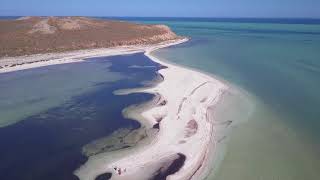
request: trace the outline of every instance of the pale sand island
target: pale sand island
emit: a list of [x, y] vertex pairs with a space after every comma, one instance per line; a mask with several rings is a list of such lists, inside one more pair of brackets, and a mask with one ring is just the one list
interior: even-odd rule
[[[90, 57], [109, 56], [144, 52], [150, 59], [167, 67], [159, 71], [164, 80], [154, 87], [147, 89], [133, 90], [121, 93], [142, 92], [157, 94], [159, 101], [151, 108], [146, 109], [141, 113], [144, 118], [141, 122], [148, 128], [156, 127], [160, 130], [151, 142], [142, 147], [127, 150], [97, 154], [89, 157], [88, 161], [74, 173], [82, 180], [108, 179], [128, 179], [132, 180], [149, 179], [175, 179], [179, 180], [194, 179], [204, 179], [212, 166], [212, 157], [215, 153], [217, 141], [214, 114], [215, 107], [229, 87], [220, 81], [208, 75], [162, 61], [152, 55], [152, 51], [162, 48], [186, 42], [188, 39], [175, 35], [168, 27], [160, 25], [150, 26], [125, 23], [134, 26], [155, 29], [154, 34], [150, 35], [149, 29], [145, 39], [142, 32], [136, 39], [125, 42], [121, 39], [121, 43], [105, 44], [98, 46], [81, 46], [74, 49], [66, 47], [62, 50], [38, 52], [28, 51], [25, 56], [3, 57], [7, 55], [23, 55], [16, 53], [21, 51], [8, 52], [8, 49], [2, 48], [0, 61], [1, 73], [56, 64], [77, 62]], [[49, 25], [51, 18], [40, 18], [32, 30], [26, 33], [39, 33], [48, 36], [58, 32], [63, 27], [75, 27], [73, 21], [58, 27]], [[28, 17], [14, 21], [25, 21], [33, 18]], [[60, 18], [60, 20], [66, 21], [73, 18]]]

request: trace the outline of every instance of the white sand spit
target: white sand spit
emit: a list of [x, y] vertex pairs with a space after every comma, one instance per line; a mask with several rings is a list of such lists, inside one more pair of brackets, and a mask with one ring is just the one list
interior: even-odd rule
[[151, 89], [139, 90], [136, 91], [151, 93], [159, 95], [167, 103], [162, 103], [157, 106], [142, 113], [145, 119], [149, 120], [151, 124], [156, 124], [160, 121], [160, 130], [157, 136], [151, 143], [144, 147], [121, 156], [121, 155], [111, 157], [107, 154], [90, 157], [88, 162], [74, 173], [82, 180], [93, 180], [99, 175], [108, 172], [112, 173], [111, 179], [119, 180], [126, 179], [134, 180], [149, 179], [158, 175], [160, 171], [168, 167], [168, 165], [164, 166], [164, 162], [171, 164], [173, 161], [165, 160], [182, 153], [186, 158], [181, 169], [166, 178], [172, 180], [203, 179], [206, 167], [201, 166], [206, 163], [209, 150], [212, 152], [211, 148], [216, 141], [214, 140], [215, 128], [212, 117], [208, 111], [212, 111], [222, 95], [228, 88], [226, 85], [208, 75], [164, 62], [163, 62], [151, 55], [151, 52], [157, 49], [184, 42], [184, 40], [164, 44], [146, 49], [145, 55], [154, 61], [168, 67], [159, 71], [164, 77], [164, 81]]

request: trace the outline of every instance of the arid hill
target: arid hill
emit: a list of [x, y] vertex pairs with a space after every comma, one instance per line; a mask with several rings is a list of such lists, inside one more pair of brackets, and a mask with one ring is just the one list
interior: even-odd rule
[[43, 53], [59, 52], [73, 50], [111, 47], [123, 45], [150, 44], [158, 43], [163, 41], [176, 39], [179, 38], [176, 34], [171, 31], [170, 28], [164, 25], [144, 25], [120, 21], [104, 20], [82, 17], [24, 17], [16, 20], [0, 20], [0, 57], [9, 56], [16, 56]]

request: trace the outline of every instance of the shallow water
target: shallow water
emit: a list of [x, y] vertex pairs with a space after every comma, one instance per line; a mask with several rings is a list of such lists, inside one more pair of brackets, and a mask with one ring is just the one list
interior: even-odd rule
[[[3, 74], [0, 75], [0, 87], [1, 91], [0, 98], [0, 115], [1, 113], [0, 127], [13, 124], [29, 116], [62, 104], [74, 96], [97, 89], [96, 84], [103, 83], [111, 83], [125, 78], [121, 73], [115, 72], [110, 72], [111, 63], [107, 62], [99, 66], [95, 63], [80, 63], [73, 66], [75, 64], [67, 64], [59, 66], [50, 66], [43, 68], [32, 69], [26, 70]], [[91, 73], [92, 69], [94, 69], [94, 73]]]
[[191, 37], [191, 41], [174, 47], [159, 50], [154, 55], [172, 62], [211, 73], [246, 91], [252, 96], [250, 100], [255, 107], [248, 120], [234, 126], [228, 139], [225, 155], [217, 171], [211, 174], [208, 179], [222, 180], [241, 179], [247, 180], [268, 179], [279, 179], [294, 180], [307, 179], [314, 180], [319, 178], [320, 156], [320, 119], [320, 94], [320, 25], [316, 23], [312, 24], [286, 24], [280, 21], [276, 23], [247, 23], [234, 21], [230, 22], [214, 22], [179, 20], [173, 21], [144, 21], [148, 23], [163, 23], [167, 24], [180, 34]]
[[[8, 73], [0, 75], [1, 88], [0, 117], [10, 124], [0, 128], [0, 180], [35, 180], [39, 179], [54, 180], [66, 180], [77, 179], [73, 172], [88, 159], [82, 153], [83, 146], [95, 140], [109, 135], [116, 130], [120, 128], [135, 129], [140, 127], [139, 122], [123, 118], [122, 110], [130, 105], [149, 101], [154, 95], [139, 93], [121, 96], [113, 95], [114, 90], [141, 87], [158, 76], [157, 71], [161, 66], [153, 62], [139, 52], [139, 54], [120, 56], [96, 58], [83, 62], [78, 63], [57, 65]], [[141, 68], [131, 68], [137, 66]]]

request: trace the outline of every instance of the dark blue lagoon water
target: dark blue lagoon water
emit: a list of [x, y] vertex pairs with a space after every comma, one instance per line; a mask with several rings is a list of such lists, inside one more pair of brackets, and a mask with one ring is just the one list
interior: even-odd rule
[[[0, 74], [0, 116], [2, 123], [0, 130], [0, 180], [67, 180], [78, 179], [72, 173], [88, 159], [82, 153], [82, 147], [92, 141], [109, 135], [119, 128], [135, 129], [141, 127], [138, 122], [122, 117], [122, 110], [130, 105], [144, 102], [150, 100], [154, 95], [138, 93], [122, 96], [113, 95], [114, 90], [141, 87], [158, 76], [157, 71], [161, 66], [153, 62], [142, 54], [95, 58], [84, 62], [51, 66], [14, 72], [4, 74]], [[143, 68], [132, 68], [138, 66]]]

